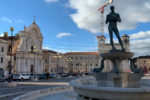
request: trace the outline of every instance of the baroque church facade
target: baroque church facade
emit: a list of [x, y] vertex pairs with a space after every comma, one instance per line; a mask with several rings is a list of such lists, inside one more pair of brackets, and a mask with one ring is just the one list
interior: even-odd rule
[[16, 73], [27, 73], [34, 74], [32, 73], [38, 74], [42, 74], [44, 73], [43, 58], [42, 51], [43, 41], [43, 37], [39, 27], [38, 26], [35, 22], [35, 20], [28, 28], [24, 27], [24, 30], [19, 32], [20, 36], [20, 42], [17, 48], [16, 53], [16, 58], [15, 65], [16, 63], [15, 67], [16, 67], [15, 69]]
[[13, 42], [12, 45], [12, 54], [11, 69], [11, 73], [20, 73], [37, 74], [43, 74], [45, 69], [44, 65], [42, 64], [44, 63], [43, 58], [43, 49], [42, 51], [43, 43], [43, 37], [39, 27], [34, 20], [33, 22], [28, 28], [24, 27], [24, 30], [20, 32], [17, 36], [14, 36], [12, 37], [5, 34], [3, 37], [0, 37], [0, 40], [6, 41], [7, 45], [8, 45], [6, 50], [7, 57], [6, 57], [7, 59], [5, 63], [6, 69], [5, 67], [5, 71], [9, 72], [8, 71], [10, 68], [9, 64], [10, 60], [11, 44], [11, 38]]

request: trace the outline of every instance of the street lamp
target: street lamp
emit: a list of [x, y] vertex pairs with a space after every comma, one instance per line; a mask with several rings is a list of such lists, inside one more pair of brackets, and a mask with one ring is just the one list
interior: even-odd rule
[[33, 76], [35, 79], [35, 58], [36, 50], [36, 46], [35, 45], [31, 47], [31, 53], [35, 54], [34, 55], [34, 67]]
[[10, 52], [10, 56], [9, 69], [9, 82], [13, 81], [12, 80], [12, 74], [11, 76], [12, 72], [11, 74], [12, 66], [12, 51], [13, 39], [13, 34], [14, 28], [12, 27], [10, 28], [11, 34], [11, 46], [10, 50], [11, 48]]
[[68, 61], [69, 69], [69, 74], [71, 71], [71, 62], [73, 62], [73, 61], [70, 56], [69, 59], [66, 61]]
[[59, 61], [59, 58], [63, 57], [61, 56], [60, 55], [58, 52], [56, 56], [52, 56], [57, 59], [57, 76], [58, 78], [59, 68], [59, 63], [58, 65]]

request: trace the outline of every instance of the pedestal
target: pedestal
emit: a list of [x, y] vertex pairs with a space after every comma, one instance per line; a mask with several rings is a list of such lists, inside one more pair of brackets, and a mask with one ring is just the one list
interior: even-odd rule
[[112, 52], [104, 53], [100, 54], [102, 57], [103, 58], [107, 60], [110, 60], [113, 64], [112, 68], [113, 66], [113, 68], [111, 72], [115, 72], [119, 73], [120, 72], [124, 72], [122, 69], [122, 68], [121, 64], [123, 60], [127, 60], [132, 58], [134, 55], [135, 54], [131, 52], [127, 52], [117, 51], [115, 52], [116, 51]]
[[94, 73], [94, 75], [97, 81], [97, 85], [101, 87], [112, 87], [127, 88], [138, 88], [140, 87], [140, 83], [139, 82], [141, 78], [143, 75], [142, 73], [135, 73], [137, 74], [133, 73], [118, 73], [120, 74], [112, 73]]

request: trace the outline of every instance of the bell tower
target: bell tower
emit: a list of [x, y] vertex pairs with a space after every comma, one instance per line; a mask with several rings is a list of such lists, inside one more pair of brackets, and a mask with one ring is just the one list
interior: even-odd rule
[[121, 36], [123, 37], [121, 38], [124, 46], [127, 51], [130, 51], [130, 42], [129, 41], [130, 37], [129, 36], [125, 34], [126, 35]]
[[106, 39], [107, 38], [103, 35], [99, 35], [101, 36], [97, 36], [98, 44], [98, 51], [99, 53], [103, 53], [104, 51], [104, 50]]

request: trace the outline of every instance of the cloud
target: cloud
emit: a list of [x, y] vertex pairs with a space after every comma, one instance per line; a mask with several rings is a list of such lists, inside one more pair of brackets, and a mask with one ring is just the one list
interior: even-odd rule
[[15, 19], [13, 20], [7, 17], [2, 17], [1, 20], [6, 22], [9, 23], [23, 23], [25, 22], [21, 19]]
[[6, 17], [3, 17], [2, 20], [9, 23], [13, 23], [13, 20], [10, 19]]
[[43, 49], [49, 50], [52, 49], [48, 46], [44, 46]]
[[70, 33], [60, 33], [55, 37], [59, 38], [67, 36], [72, 36], [72, 34]]
[[23, 23], [25, 22], [21, 19], [15, 19], [14, 22], [19, 23]]
[[58, 2], [60, 0], [45, 0], [45, 2], [50, 3], [54, 2]]
[[131, 39], [141, 39], [150, 38], [150, 31], [145, 31], [147, 32], [142, 31], [141, 32], [132, 34], [131, 36], [130, 34]]
[[[122, 19], [122, 23], [119, 23], [119, 30], [131, 30], [136, 28], [137, 27], [137, 23], [141, 22], [145, 23], [146, 22], [150, 22], [150, 13], [147, 12], [150, 12], [150, 1], [148, 0], [114, 0], [114, 1], [113, 5], [116, 7], [116, 11], [118, 14], [119, 12]], [[76, 10], [76, 12], [70, 15], [72, 19], [77, 25], [80, 28], [85, 29], [94, 33], [96, 33], [100, 32], [100, 26], [101, 28], [100, 20], [101, 22], [100, 12], [97, 11], [98, 8], [104, 4], [108, 0], [69, 0], [68, 6], [69, 5], [72, 9]], [[109, 9], [110, 5], [109, 6], [105, 8], [105, 17], [110, 11]], [[107, 30], [107, 27], [109, 26], [105, 25], [105, 32], [109, 32]]]
[[148, 55], [150, 54], [149, 51], [150, 53], [150, 31], [144, 31], [146, 32], [142, 31], [141, 32], [135, 33], [131, 35], [130, 34], [131, 42], [131, 46], [130, 44], [131, 51], [135, 52], [135, 56], [139, 56]]
[[0, 33], [0, 37], [3, 37], [4, 35], [4, 33], [2, 33], [1, 35]]

